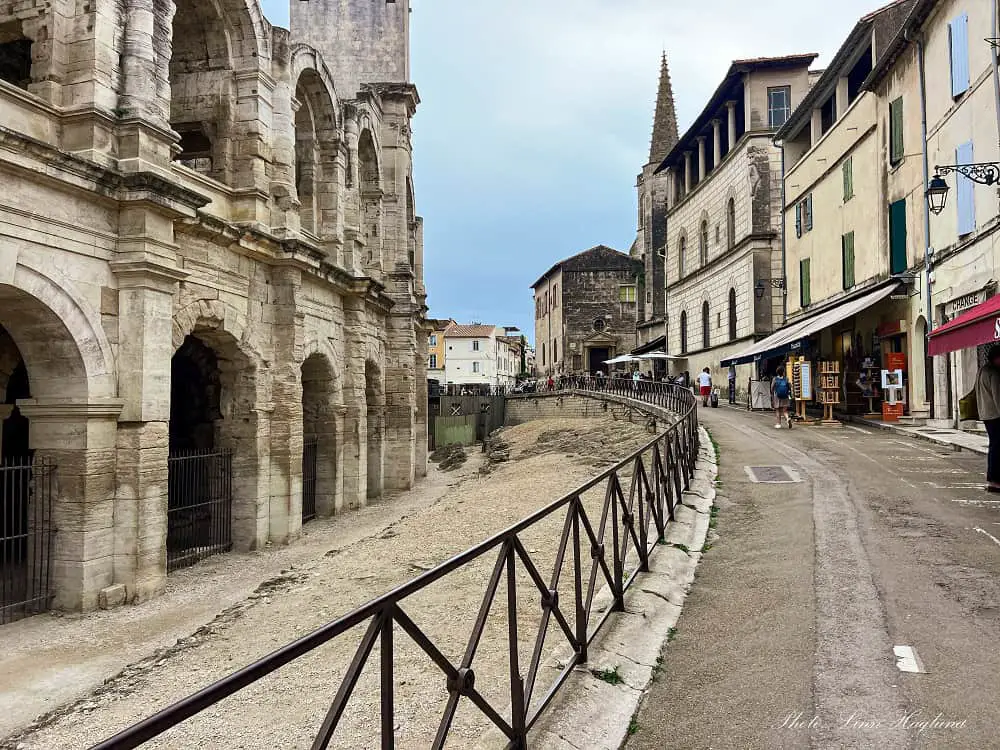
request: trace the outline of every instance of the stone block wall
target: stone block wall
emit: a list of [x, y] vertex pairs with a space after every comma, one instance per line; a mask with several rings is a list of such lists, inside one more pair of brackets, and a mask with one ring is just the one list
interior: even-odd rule
[[512, 426], [536, 419], [576, 419], [603, 416], [609, 414], [607, 402], [583, 396], [568, 394], [538, 394], [532, 395], [509, 397], [506, 402], [506, 425]]

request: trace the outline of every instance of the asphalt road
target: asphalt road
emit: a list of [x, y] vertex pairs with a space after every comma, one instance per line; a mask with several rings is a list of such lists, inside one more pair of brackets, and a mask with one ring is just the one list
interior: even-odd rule
[[[773, 418], [725, 407], [700, 413], [721, 451], [718, 537], [702, 561], [674, 640], [664, 650], [662, 668], [637, 717], [638, 728], [626, 746], [631, 750], [725, 748], [1000, 748], [1000, 497], [982, 492], [984, 458], [860, 427], [773, 429]], [[771, 485], [752, 481], [746, 467], [787, 466], [792, 482]], [[899, 669], [895, 648], [910, 648], [918, 673]]]

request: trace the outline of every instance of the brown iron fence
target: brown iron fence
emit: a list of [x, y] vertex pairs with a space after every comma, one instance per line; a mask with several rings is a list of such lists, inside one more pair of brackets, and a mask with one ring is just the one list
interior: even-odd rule
[[232, 550], [231, 524], [232, 502], [232, 456], [229, 450], [192, 450], [178, 452], [168, 457], [168, 501], [167, 572], [191, 565], [209, 556]]
[[54, 467], [43, 459], [19, 457], [5, 459], [0, 468], [0, 625], [48, 610], [52, 600], [51, 565], [54, 528], [52, 522], [52, 496]]
[[302, 523], [315, 519], [316, 513], [317, 480], [318, 468], [318, 444], [314, 442], [308, 442], [303, 446], [302, 467]]
[[[360, 678], [376, 647], [380, 702], [380, 745], [384, 750], [395, 748], [397, 720], [395, 709], [396, 661], [393, 654], [405, 638], [417, 645], [432, 667], [439, 670], [449, 695], [431, 747], [444, 748], [460, 703], [467, 701], [508, 738], [508, 747], [526, 750], [528, 733], [579, 664], [588, 662], [588, 649], [614, 612], [623, 610], [625, 593], [642, 572], [648, 572], [650, 557], [663, 539], [694, 473], [699, 445], [696, 403], [691, 390], [650, 382], [632, 391], [632, 383], [604, 384], [602, 390], [634, 397], [674, 411], [676, 421], [653, 440], [592, 480], [512, 526], [408, 582], [95, 746], [91, 750], [126, 750], [138, 746], [358, 626], [367, 627], [312, 744], [313, 749], [328, 748]], [[496, 555], [462, 658], [453, 661], [444, 655], [444, 643], [436, 643], [407, 613], [408, 600], [434, 583], [489, 556]], [[500, 701], [487, 699], [477, 684], [474, 662], [502, 582], [507, 593], [498, 604], [506, 616], [509, 669]], [[528, 580], [527, 591], [539, 598], [542, 612], [529, 655], [520, 653], [518, 630], [518, 596]], [[554, 566], [544, 575], [525, 540], [548, 519], [561, 526]], [[547, 685], [539, 685], [540, 668], [550, 632], [573, 653]], [[595, 597], [603, 586], [609, 591], [614, 605], [595, 612]], [[584, 502], [584, 494], [595, 492], [604, 495], [598, 510]]]

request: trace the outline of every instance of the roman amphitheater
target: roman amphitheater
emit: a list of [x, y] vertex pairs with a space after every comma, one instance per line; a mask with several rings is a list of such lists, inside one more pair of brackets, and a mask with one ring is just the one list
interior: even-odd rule
[[52, 606], [75, 611], [142, 601], [163, 591], [168, 572], [228, 549], [249, 550], [296, 540], [305, 521], [359, 506], [388, 489], [407, 489], [426, 471], [426, 349], [421, 220], [414, 211], [410, 124], [419, 100], [409, 80], [408, 3], [376, 0], [292, 0], [291, 31], [269, 25], [255, 0], [0, 0], [0, 385], [5, 391], [0, 482], [0, 623]]

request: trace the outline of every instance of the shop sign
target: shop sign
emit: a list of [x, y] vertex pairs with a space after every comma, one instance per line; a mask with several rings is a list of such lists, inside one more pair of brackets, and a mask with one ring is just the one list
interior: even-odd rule
[[879, 326], [877, 332], [879, 337], [882, 338], [890, 337], [902, 333], [905, 329], [905, 321], [901, 320], [896, 320], [888, 323], [885, 323]]
[[945, 317], [949, 320], [955, 317], [965, 311], [982, 303], [989, 297], [992, 287], [990, 286], [960, 297], [947, 303], [944, 308]]

